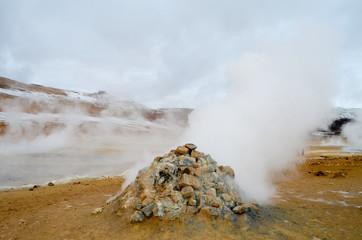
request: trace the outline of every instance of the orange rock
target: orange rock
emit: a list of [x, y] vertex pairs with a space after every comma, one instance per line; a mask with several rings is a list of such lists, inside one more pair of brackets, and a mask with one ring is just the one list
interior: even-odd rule
[[181, 191], [181, 195], [182, 194], [184, 198], [190, 197], [194, 195], [194, 191], [192, 187], [190, 186], [186, 186], [188, 187], [184, 187]]
[[202, 154], [199, 152], [195, 150], [192, 150], [191, 153], [191, 157], [196, 157], [194, 158], [201, 157], [202, 157]]
[[195, 189], [199, 189], [201, 186], [200, 180], [195, 176], [186, 174], [183, 174], [181, 180], [181, 185], [182, 187], [191, 186]]
[[190, 151], [187, 147], [183, 146], [178, 146], [176, 150], [176, 153], [183, 155], [187, 155], [189, 152]]

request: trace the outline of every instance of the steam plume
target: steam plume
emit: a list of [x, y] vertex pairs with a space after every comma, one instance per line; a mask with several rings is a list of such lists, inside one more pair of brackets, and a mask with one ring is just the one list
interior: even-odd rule
[[266, 47], [260, 46], [264, 51], [245, 53], [237, 60], [229, 65], [226, 71], [228, 75], [233, 81], [229, 96], [226, 100], [210, 105], [206, 105], [194, 111], [190, 117], [190, 127], [184, 138], [197, 143], [206, 152], [211, 153], [214, 158], [222, 164], [232, 166], [236, 171], [236, 181], [249, 197], [262, 202], [267, 200], [275, 192], [267, 175], [273, 170], [280, 169], [293, 159], [302, 146], [308, 135], [308, 131], [312, 130], [319, 122], [322, 115], [330, 108], [328, 94], [330, 94], [333, 87], [334, 70], [333, 53], [332, 48], [312, 39], [300, 37], [312, 32], [308, 30], [301, 35], [282, 46], [271, 42]]

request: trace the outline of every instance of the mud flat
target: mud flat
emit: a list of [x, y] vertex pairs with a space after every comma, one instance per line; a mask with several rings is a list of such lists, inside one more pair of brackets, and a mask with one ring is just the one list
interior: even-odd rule
[[[314, 146], [308, 150], [288, 169], [274, 175], [274, 181], [278, 192], [269, 205], [260, 207], [260, 215], [254, 215], [246, 224], [235, 224], [222, 220], [202, 218], [185, 218], [169, 222], [150, 219], [141, 223], [132, 224], [113, 213], [105, 202], [120, 190], [125, 179], [119, 178], [104, 178], [96, 180], [83, 180], [66, 184], [38, 187], [29, 192], [29, 188], [13, 190], [4, 190], [0, 192], [0, 239], [145, 239], [149, 238], [170, 239], [174, 238], [183, 239], [330, 239], [362, 239], [362, 233], [361, 227], [362, 221], [362, 155], [358, 153], [339, 152], [339, 149]], [[91, 214], [96, 208], [102, 208], [102, 212]]]

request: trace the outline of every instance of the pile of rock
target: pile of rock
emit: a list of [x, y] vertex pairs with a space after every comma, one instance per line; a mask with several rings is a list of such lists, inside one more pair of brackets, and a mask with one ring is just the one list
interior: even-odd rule
[[196, 151], [196, 146], [193, 144], [186, 144], [161, 157], [156, 157], [150, 167], [140, 170], [134, 182], [127, 186], [120, 196], [114, 202], [115, 210], [118, 214], [123, 216], [129, 214], [131, 223], [141, 222], [145, 219], [153, 216], [171, 220], [182, 216], [185, 214], [196, 214], [209, 217], [220, 217], [231, 221], [235, 221], [238, 214], [243, 214], [250, 205], [243, 203], [241, 197], [238, 196], [232, 183], [234, 176], [234, 172], [232, 168], [228, 166], [218, 166], [215, 160], [209, 155]]

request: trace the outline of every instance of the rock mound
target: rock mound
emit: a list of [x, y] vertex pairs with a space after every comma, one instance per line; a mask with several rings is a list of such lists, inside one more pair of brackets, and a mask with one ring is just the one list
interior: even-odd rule
[[230, 221], [234, 221], [250, 207], [256, 207], [243, 202], [242, 198], [238, 196], [232, 183], [234, 176], [234, 172], [232, 168], [228, 166], [218, 166], [216, 161], [209, 155], [196, 151], [197, 147], [193, 144], [187, 144], [178, 148], [161, 157], [156, 157], [149, 167], [139, 171], [135, 181], [126, 187], [122, 194], [115, 199], [114, 204], [114, 211], [121, 216], [129, 216], [129, 220], [133, 223], [144, 221], [147, 218], [156, 217], [168, 220], [172, 220], [187, 215], [196, 215], [214, 218], [222, 218]]

